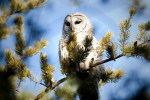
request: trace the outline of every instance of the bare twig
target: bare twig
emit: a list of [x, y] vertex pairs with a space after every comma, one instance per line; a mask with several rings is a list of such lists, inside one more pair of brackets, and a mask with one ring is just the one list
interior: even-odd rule
[[41, 82], [39, 82], [33, 79], [33, 77], [28, 77], [29, 79], [37, 84], [40, 84], [46, 87], [48, 87], [46, 85]]
[[92, 68], [105, 63], [119, 58], [126, 55], [123, 54], [121, 54], [117, 56], [116, 57], [107, 59], [100, 61], [97, 62], [97, 61], [93, 63], [94, 64], [90, 67]]
[[138, 46], [141, 45], [145, 44], [149, 42], [150, 42], [150, 39], [145, 41], [144, 42], [139, 44]]

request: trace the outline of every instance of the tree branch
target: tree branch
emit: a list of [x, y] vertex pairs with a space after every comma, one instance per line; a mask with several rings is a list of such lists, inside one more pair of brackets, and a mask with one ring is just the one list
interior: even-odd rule
[[92, 68], [105, 63], [119, 58], [126, 55], [123, 54], [123, 53], [113, 58], [111, 58], [100, 61], [97, 62], [97, 61], [93, 63], [94, 64], [90, 67]]
[[[124, 56], [126, 55], [122, 53], [122, 54], [119, 55], [113, 58], [106, 59], [101, 61], [97, 61], [93, 62], [93, 63], [89, 69], [86, 71], [88, 71], [94, 67], [96, 67], [97, 66], [105, 63], [119, 58], [123, 56]], [[147, 40], [137, 45], [138, 46], [145, 44], [149, 42], [150, 42], [150, 40]]]
[[144, 42], [139, 44], [138, 46], [141, 45], [145, 44], [149, 42], [150, 42], [150, 39], [145, 41]]
[[28, 77], [29, 79], [37, 84], [40, 84], [46, 87], [48, 87], [46, 85], [41, 82], [39, 82], [30, 77]]
[[64, 77], [66, 78], [63, 78], [58, 81], [54, 83], [50, 89], [52, 90], [60, 84], [67, 80], [68, 77]]
[[47, 87], [44, 91], [40, 93], [36, 96], [35, 100], [38, 100], [44, 96], [45, 94], [54, 89], [59, 85], [65, 81], [66, 81], [68, 77], [64, 77], [66, 78], [63, 78], [56, 82], [50, 87]]

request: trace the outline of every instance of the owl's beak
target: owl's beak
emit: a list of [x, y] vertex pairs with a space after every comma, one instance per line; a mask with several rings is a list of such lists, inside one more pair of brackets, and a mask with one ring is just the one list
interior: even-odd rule
[[72, 26], [71, 28], [71, 32], [74, 32], [75, 30]]

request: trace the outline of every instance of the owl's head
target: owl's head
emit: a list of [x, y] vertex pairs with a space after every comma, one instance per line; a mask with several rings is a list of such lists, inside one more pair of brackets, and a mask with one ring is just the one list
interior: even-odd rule
[[81, 13], [73, 13], [75, 14], [70, 14], [66, 16], [64, 22], [63, 31], [66, 33], [71, 32], [75, 33], [84, 32], [88, 32], [93, 33], [92, 30], [93, 32], [93, 28], [91, 23], [87, 16]]

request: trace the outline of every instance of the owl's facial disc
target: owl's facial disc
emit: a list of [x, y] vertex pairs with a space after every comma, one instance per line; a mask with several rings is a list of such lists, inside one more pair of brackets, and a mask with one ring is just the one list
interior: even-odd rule
[[83, 31], [86, 26], [86, 24], [87, 24], [84, 16], [78, 15], [68, 15], [66, 18], [64, 25], [64, 30], [67, 32], [71, 32], [75, 33]]

